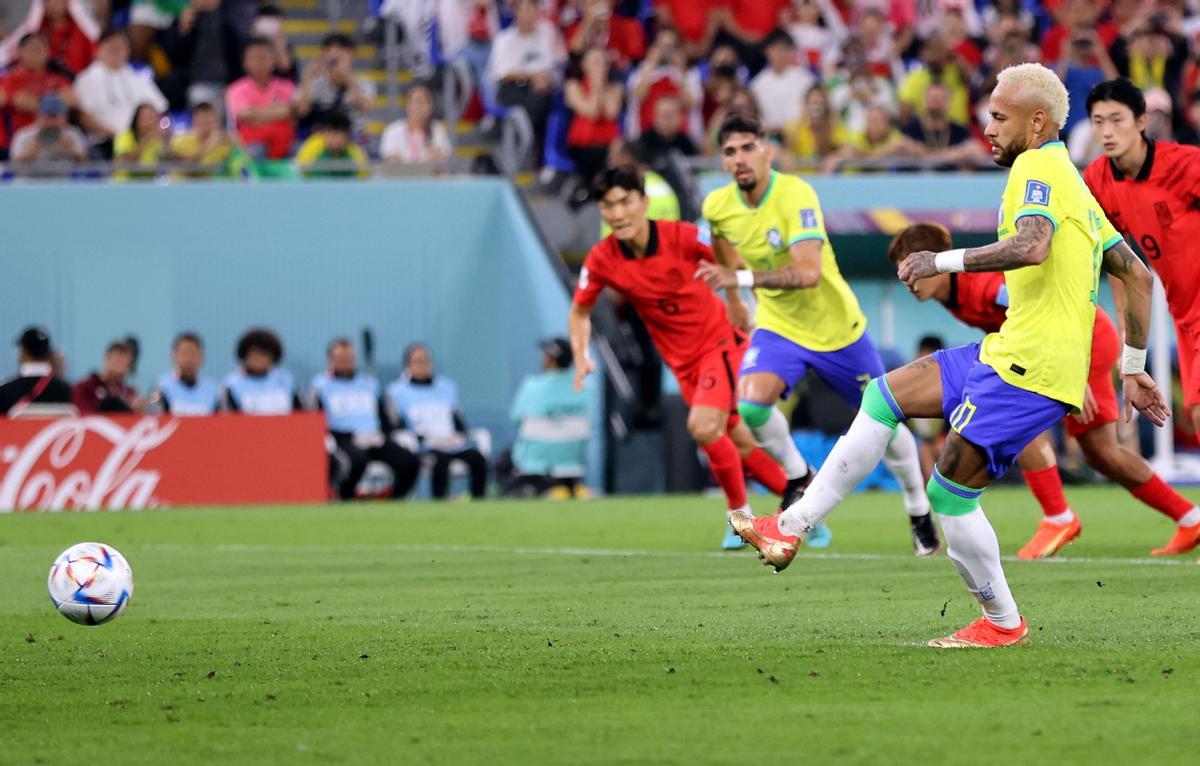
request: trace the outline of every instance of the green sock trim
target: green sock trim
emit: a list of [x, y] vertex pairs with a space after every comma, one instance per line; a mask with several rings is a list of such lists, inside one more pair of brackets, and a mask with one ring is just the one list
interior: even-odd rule
[[739, 400], [737, 407], [738, 413], [744, 422], [751, 428], [757, 428], [767, 423], [770, 418], [771, 414], [772, 405], [767, 405], [747, 400]]
[[934, 471], [927, 485], [927, 494], [933, 511], [944, 516], [963, 516], [979, 509], [979, 500], [982, 490], [965, 487], [945, 478], [935, 467]]
[[864, 391], [861, 408], [867, 415], [890, 428], [895, 429], [904, 417], [893, 404], [894, 400], [889, 390], [886, 389], [886, 382], [881, 378], [876, 378], [871, 380]]

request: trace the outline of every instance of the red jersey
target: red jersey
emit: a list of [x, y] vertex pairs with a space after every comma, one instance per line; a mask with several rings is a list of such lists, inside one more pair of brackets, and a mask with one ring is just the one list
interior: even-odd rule
[[1177, 323], [1193, 332], [1200, 331], [1200, 263], [1194, 255], [1200, 239], [1200, 148], [1150, 140], [1143, 168], [1134, 179], [1127, 178], [1105, 157], [1096, 158], [1084, 171], [1084, 180], [1117, 230], [1140, 249], [1163, 282], [1171, 312]]
[[8, 103], [8, 110], [13, 134], [36, 121], [36, 111], [28, 112], [18, 109], [12, 102], [17, 93], [25, 92], [37, 99], [51, 93], [60, 93], [71, 88], [71, 81], [58, 73], [45, 70], [30, 70], [17, 66], [0, 80], [0, 86], [4, 89]]
[[713, 261], [713, 253], [709, 246], [699, 241], [697, 227], [690, 223], [652, 220], [646, 256], [639, 258], [612, 234], [595, 244], [586, 258], [574, 296], [574, 303], [583, 306], [594, 306], [603, 288], [609, 287], [621, 293], [637, 312], [664, 361], [675, 371], [685, 371], [734, 337], [735, 331], [728, 321], [724, 302], [702, 281], [693, 277], [700, 260]]
[[[1005, 320], [1009, 299], [1003, 272], [972, 272], [968, 273], [951, 273], [951, 288], [946, 307], [953, 315], [965, 324], [982, 330], [987, 333], [997, 332]], [[1093, 335], [1093, 348], [1097, 342], [1116, 336], [1116, 330], [1108, 313], [1098, 307]]]

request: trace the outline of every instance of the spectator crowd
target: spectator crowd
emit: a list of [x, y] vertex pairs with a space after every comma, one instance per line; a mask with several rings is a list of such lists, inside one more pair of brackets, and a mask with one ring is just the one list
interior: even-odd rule
[[[356, 345], [346, 337], [333, 338], [326, 347], [327, 367], [304, 386], [283, 366], [284, 346], [276, 332], [260, 327], [248, 329], [235, 344], [236, 366], [220, 381], [206, 375], [204, 341], [194, 332], [180, 333], [172, 343], [169, 367], [144, 396], [130, 382], [140, 358], [140, 344], [134, 336], [112, 340], [105, 349], [99, 367], [71, 384], [66, 381], [66, 361], [54, 348], [46, 330], [33, 325], [19, 335], [17, 376], [0, 384], [0, 418], [55, 417], [101, 414], [165, 414], [180, 417], [201, 417], [232, 413], [254, 416], [280, 416], [302, 411], [318, 411], [327, 419], [330, 493], [345, 500], [384, 493], [402, 499], [412, 492], [423, 466], [429, 469], [431, 494], [436, 500], [449, 497], [453, 466], [460, 466], [471, 498], [483, 498], [489, 494], [491, 435], [486, 430], [469, 428], [463, 416], [456, 381], [436, 371], [429, 345], [415, 342], [403, 351], [403, 373], [386, 386], [360, 365]], [[542, 370], [524, 377], [509, 413], [518, 435], [513, 445], [496, 460], [495, 477], [502, 495], [532, 496], [563, 489], [574, 495], [586, 466], [586, 448], [591, 432], [591, 394], [573, 389], [570, 346], [564, 338], [541, 342]], [[373, 462], [384, 468], [382, 479], [366, 476]]]
[[[437, 65], [461, 60], [474, 74], [477, 94], [465, 116], [487, 122], [520, 107], [533, 125], [535, 165], [591, 178], [616, 142], [629, 143], [649, 167], [662, 167], [667, 158], [712, 154], [712, 131], [730, 109], [756, 112], [775, 141], [780, 165], [803, 172], [867, 167], [957, 169], [986, 166], [986, 102], [999, 70], [1013, 63], [1039, 60], [1059, 72], [1076, 106], [1065, 127], [1070, 150], [1080, 164], [1098, 154], [1081, 107], [1090, 86], [1121, 73], [1146, 91], [1150, 137], [1196, 143], [1200, 129], [1200, 0], [536, 0], [387, 0], [372, 4], [380, 14], [400, 24], [404, 39]], [[0, 44], [0, 152], [14, 163], [110, 158], [129, 166], [127, 176], [169, 160], [198, 165], [197, 173], [242, 177], [265, 171], [271, 161], [289, 160], [311, 173], [358, 176], [371, 157], [399, 162], [437, 163], [453, 153], [450, 129], [436, 118], [434, 92], [422, 81], [407, 87], [404, 117], [385, 127], [376, 147], [365, 128], [376, 94], [375, 84], [355, 70], [356, 39], [336, 33], [325, 38], [318, 56], [302, 66], [290, 50], [280, 9], [252, 0], [136, 0], [128, 1], [33, 0], [27, 16]]]

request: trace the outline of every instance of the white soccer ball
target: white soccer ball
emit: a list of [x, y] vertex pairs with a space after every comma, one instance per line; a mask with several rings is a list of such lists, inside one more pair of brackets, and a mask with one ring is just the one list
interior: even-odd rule
[[65, 617], [73, 622], [84, 625], [98, 625], [114, 619], [125, 609], [133, 593], [133, 580], [131, 568], [126, 560], [116, 549], [103, 543], [85, 542], [72, 546], [59, 555], [50, 569], [48, 580], [49, 594], [57, 610]]

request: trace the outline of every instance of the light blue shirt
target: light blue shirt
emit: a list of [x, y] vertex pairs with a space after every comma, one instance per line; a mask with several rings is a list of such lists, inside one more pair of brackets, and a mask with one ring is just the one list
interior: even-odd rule
[[554, 370], [528, 376], [522, 380], [511, 408], [510, 416], [518, 426], [518, 435], [512, 454], [514, 464], [521, 475], [562, 476], [581, 476], [586, 466], [586, 455], [591, 429], [592, 394], [589, 380], [583, 391], [576, 392], [573, 387], [573, 373], [569, 370]]

